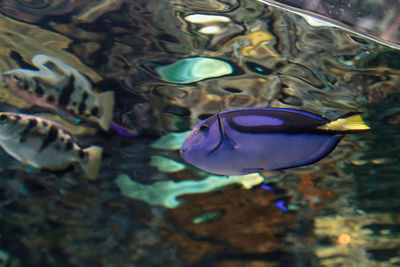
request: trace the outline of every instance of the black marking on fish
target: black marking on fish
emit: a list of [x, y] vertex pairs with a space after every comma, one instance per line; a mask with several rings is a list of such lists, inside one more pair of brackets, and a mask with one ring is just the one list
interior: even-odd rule
[[48, 146], [57, 139], [58, 135], [58, 128], [54, 126], [51, 126], [49, 130], [49, 132], [46, 138], [43, 142], [41, 148], [40, 146], [39, 152], [40, 152]]
[[0, 115], [0, 120], [3, 121], [7, 119], [9, 117], [7, 115], [3, 114]]
[[44, 92], [44, 91], [40, 85], [38, 83], [37, 86], [34, 91], [38, 97], [39, 97], [43, 96]]
[[41, 168], [41, 171], [46, 171], [52, 173], [56, 175], [61, 175], [74, 170], [74, 165], [72, 164], [71, 164], [67, 165], [67, 166], [60, 169], [43, 168]]
[[22, 135], [21, 133], [19, 140], [18, 139], [19, 143], [24, 143], [26, 140], [26, 135]]
[[14, 115], [15, 120], [16, 124], [21, 118], [21, 116], [17, 114]]
[[37, 123], [37, 120], [33, 119], [29, 119], [28, 122], [27, 128], [25, 129], [29, 129], [28, 130], [33, 128], [36, 127]]
[[49, 124], [45, 121], [42, 121], [42, 125], [43, 127], [47, 127], [48, 125]]
[[85, 157], [85, 154], [83, 150], [79, 150], [79, 158], [82, 159]]
[[98, 107], [93, 107], [91, 110], [91, 115], [94, 116], [98, 116], [99, 112], [99, 111]]
[[53, 103], [55, 102], [55, 97], [53, 95], [49, 95], [46, 100], [48, 101], [46, 102]]
[[43, 65], [49, 69], [50, 70], [59, 74], [64, 74], [64, 73], [61, 68], [57, 66], [54, 62], [50, 61], [46, 61]]
[[[271, 133], [294, 134], [299, 134], [303, 133], [312, 134], [327, 134], [327, 131], [325, 130], [318, 129], [318, 127], [330, 122], [330, 121], [322, 117], [319, 119], [299, 113], [294, 111], [292, 112], [276, 110], [242, 110], [240, 111], [233, 112], [222, 114], [220, 116], [226, 117], [230, 126], [234, 129], [240, 132], [251, 133], [257, 134], [258, 133]], [[267, 116], [279, 119], [283, 121], [283, 125], [268, 125], [246, 126], [235, 123], [233, 119], [236, 115], [242, 116], [253, 115], [263, 116]], [[217, 120], [214, 117], [213, 120]]]
[[29, 84], [26, 82], [24, 82], [22, 88], [24, 90], [29, 90]]
[[72, 149], [73, 147], [73, 143], [70, 139], [68, 140], [67, 141], [65, 146], [65, 150], [68, 151]]
[[86, 108], [86, 104], [85, 104], [87, 97], [88, 99], [88, 94], [89, 93], [85, 92], [82, 94], [82, 98], [78, 108], [79, 115], [80, 114], [82, 115], [84, 112]]
[[37, 120], [30, 118], [29, 120], [28, 118], [28, 123], [25, 129], [21, 132], [19, 142], [22, 143], [26, 141], [29, 131], [37, 126]]
[[74, 89], [74, 81], [75, 79], [73, 75], [71, 75], [67, 85], [63, 88], [59, 96], [59, 100], [58, 104], [62, 107], [66, 107], [68, 104], [70, 100], [71, 94], [73, 93]]

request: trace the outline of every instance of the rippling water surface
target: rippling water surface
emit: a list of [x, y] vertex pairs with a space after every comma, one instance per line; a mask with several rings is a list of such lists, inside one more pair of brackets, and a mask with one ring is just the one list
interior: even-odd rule
[[[58, 121], [74, 135], [82, 147], [97, 145], [104, 149], [101, 168], [96, 180], [88, 180], [78, 165], [65, 171], [53, 172], [38, 169], [19, 163], [2, 150], [0, 165], [0, 266], [398, 266], [400, 262], [399, 168], [400, 142], [400, 51], [331, 25], [287, 12], [257, 1], [243, 0], [194, 0], [78, 1], [70, 0], [48, 1], [20, 1], [4, 0], [0, 7], [0, 72], [17, 68], [34, 69], [32, 58], [37, 54], [44, 54], [58, 59], [87, 77], [97, 92], [115, 91], [113, 122], [108, 132], [95, 123], [77, 118], [55, 109], [37, 106], [13, 94], [3, 81], [0, 85], [0, 111], [25, 113]], [[372, 129], [370, 133], [347, 136], [329, 156], [312, 165], [282, 171], [227, 178], [209, 174], [183, 163], [178, 150], [187, 133], [195, 124], [220, 110], [266, 106], [302, 109], [332, 120], [349, 112], [360, 112]]]

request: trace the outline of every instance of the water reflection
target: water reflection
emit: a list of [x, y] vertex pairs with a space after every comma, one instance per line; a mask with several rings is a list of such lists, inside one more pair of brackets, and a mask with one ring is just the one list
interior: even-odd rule
[[[95, 182], [82, 179], [82, 171], [77, 169], [60, 174], [44, 171], [31, 171], [3, 153], [1, 155], [0, 208], [2, 223], [0, 260], [12, 266], [74, 265], [155, 266], [262, 264], [289, 266], [296, 263], [308, 266], [361, 263], [398, 265], [398, 221], [396, 211], [399, 205], [398, 189], [399, 137], [399, 52], [338, 28], [313, 24], [303, 17], [254, 1], [188, 1], [184, 0], [172, 1], [94, 1], [78, 2], [62, 1], [46, 4], [11, 1], [1, 7], [0, 26], [1, 72], [17, 68], [30, 68], [34, 54], [45, 54], [58, 59], [88, 77], [99, 92], [111, 90], [115, 93], [113, 120], [126, 134], [119, 135], [117, 130], [103, 131], [95, 125], [73, 119], [58, 112], [27, 103], [8, 90], [3, 82], [0, 87], [1, 111], [21, 112], [55, 119], [80, 134], [79, 141], [83, 148], [97, 143], [103, 147], [102, 167]], [[181, 204], [174, 209], [123, 196], [115, 180], [125, 173], [136, 186], [147, 188], [170, 181], [173, 185], [200, 184], [210, 175], [190, 166], [168, 169], [164, 162], [184, 164], [177, 151], [187, 130], [216, 112], [239, 108], [265, 106], [295, 108], [312, 112], [332, 120], [350, 111], [361, 111], [374, 132], [344, 139], [334, 152], [317, 164], [277, 173], [263, 172], [262, 177], [272, 179], [275, 190], [268, 191], [259, 186], [246, 190], [236, 183], [202, 194], [185, 194], [177, 197]], [[177, 83], [173, 80], [156, 78], [141, 67], [149, 65], [155, 68], [189, 58], [213, 58], [233, 65], [234, 75], [223, 75], [191, 80], [189, 84]], [[296, 207], [288, 213], [277, 208], [276, 203], [282, 208]]]
[[[323, 1], [318, 1], [270, 0], [259, 0], [277, 7], [289, 10], [298, 14], [305, 18], [312, 26], [331, 26], [345, 28], [363, 35], [367, 38], [372, 38], [387, 45], [399, 48], [400, 42], [400, 34], [399, 27], [400, 21], [395, 15], [398, 11], [398, 5], [394, 2], [382, 0], [378, 1], [373, 4], [360, 1], [343, 1], [337, 2]], [[378, 12], [372, 12], [376, 7], [380, 11]]]

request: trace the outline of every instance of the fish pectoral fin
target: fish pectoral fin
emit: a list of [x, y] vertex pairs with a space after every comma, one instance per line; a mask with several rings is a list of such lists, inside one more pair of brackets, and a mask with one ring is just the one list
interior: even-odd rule
[[88, 159], [83, 162], [81, 161], [80, 165], [88, 177], [89, 179], [94, 180], [96, 177], [99, 171], [101, 162], [102, 152], [102, 148], [97, 146], [92, 146], [83, 150], [86, 153], [88, 153]]
[[333, 131], [343, 132], [350, 131], [367, 131], [372, 129], [365, 123], [360, 114], [349, 113], [349, 114], [342, 117], [334, 121], [325, 124], [317, 128], [321, 129]]
[[209, 156], [211, 154], [220, 148], [224, 142], [226, 142], [232, 147], [230, 148], [236, 149], [237, 147], [235, 143], [228, 138], [229, 137], [223, 136], [225, 137], [221, 137], [220, 141], [217, 146], [210, 151], [208, 153]]

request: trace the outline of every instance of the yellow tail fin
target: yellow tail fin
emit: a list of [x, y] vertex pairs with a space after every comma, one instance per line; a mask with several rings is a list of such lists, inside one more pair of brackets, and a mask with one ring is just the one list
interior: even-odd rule
[[114, 101], [114, 92], [112, 91], [108, 91], [103, 93], [99, 96], [100, 98], [101, 116], [102, 117], [98, 118], [99, 124], [103, 129], [107, 131], [109, 128], [109, 124], [111, 123], [113, 115]]
[[317, 128], [321, 129], [333, 131], [366, 131], [371, 129], [364, 121], [361, 116], [360, 114], [355, 114], [347, 117], [337, 119], [337, 120], [328, 123]]
[[89, 179], [94, 180], [96, 177], [99, 171], [101, 162], [102, 152], [102, 148], [97, 146], [92, 146], [90, 147], [83, 150], [83, 151], [89, 155], [87, 160], [86, 160], [80, 164], [82, 168], [88, 177]]

